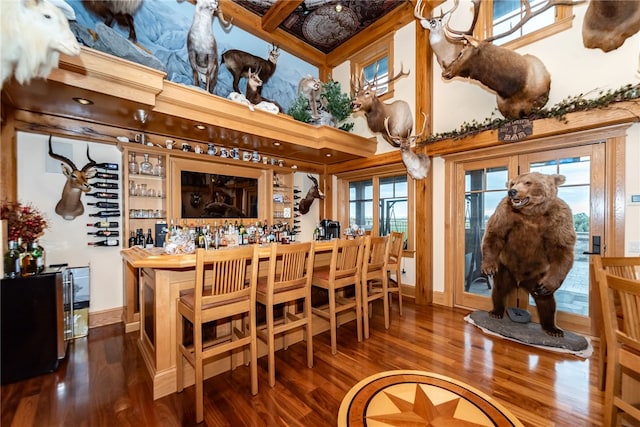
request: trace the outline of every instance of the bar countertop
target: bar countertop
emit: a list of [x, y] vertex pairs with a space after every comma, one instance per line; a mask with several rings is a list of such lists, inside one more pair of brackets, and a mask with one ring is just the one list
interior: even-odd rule
[[[145, 249], [137, 247], [133, 247], [121, 250], [122, 258], [135, 268], [164, 268], [168, 269], [183, 268], [191, 268], [195, 267], [195, 254], [181, 254], [173, 255], [165, 254], [163, 248], [157, 248]], [[331, 249], [332, 245], [331, 241], [316, 241], [314, 246], [316, 251], [326, 251]], [[269, 245], [262, 245], [260, 251], [260, 257], [265, 258], [269, 256]], [[226, 250], [223, 248], [217, 250]]]

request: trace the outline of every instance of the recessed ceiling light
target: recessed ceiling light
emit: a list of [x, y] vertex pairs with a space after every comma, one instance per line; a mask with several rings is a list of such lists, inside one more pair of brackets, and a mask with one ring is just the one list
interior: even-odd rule
[[274, 147], [275, 145], [276, 147], [281, 145], [281, 143], [276, 141], [276, 142], [273, 143]]
[[335, 11], [339, 13], [343, 10], [343, 7], [341, 3], [339, 3], [335, 5]]
[[85, 98], [78, 97], [74, 97], [73, 99], [74, 101], [83, 105], [89, 105], [93, 104], [93, 101], [90, 100]]
[[332, 157], [332, 153], [327, 153], [326, 152], [325, 157]]
[[201, 124], [196, 124], [198, 125], [193, 126], [197, 129], [201, 130], [205, 130], [206, 128], [206, 126]]

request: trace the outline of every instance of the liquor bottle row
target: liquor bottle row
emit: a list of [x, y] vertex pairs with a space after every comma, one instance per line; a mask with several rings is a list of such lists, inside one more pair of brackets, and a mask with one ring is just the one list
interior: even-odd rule
[[10, 240], [8, 243], [8, 250], [4, 256], [4, 278], [14, 278], [38, 274], [44, 271], [45, 265], [45, 250], [39, 245], [37, 241], [31, 242], [25, 245], [18, 241]]

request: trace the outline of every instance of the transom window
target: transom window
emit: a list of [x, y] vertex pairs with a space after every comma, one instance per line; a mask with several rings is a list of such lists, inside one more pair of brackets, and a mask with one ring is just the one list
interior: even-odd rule
[[388, 83], [390, 76], [393, 76], [393, 34], [389, 34], [361, 51], [355, 54], [350, 58], [351, 68], [351, 76], [358, 81], [363, 75], [367, 82], [371, 82], [376, 81], [376, 93], [380, 98], [385, 99], [392, 97], [393, 91], [393, 83]]
[[[532, 15], [540, 12], [510, 34], [493, 41], [497, 45], [505, 45], [511, 48], [517, 48], [542, 39], [571, 27], [573, 16], [572, 5], [561, 5], [548, 7], [549, 0], [529, 0]], [[521, 0], [494, 0], [492, 1], [482, 1], [475, 33], [477, 37], [484, 39], [490, 38], [505, 33], [518, 25], [525, 16], [525, 8]]]

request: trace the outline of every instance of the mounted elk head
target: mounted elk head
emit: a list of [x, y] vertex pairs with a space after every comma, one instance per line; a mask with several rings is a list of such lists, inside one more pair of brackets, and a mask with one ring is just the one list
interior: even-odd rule
[[621, 1], [617, 1], [591, 0], [584, 17], [582, 31], [583, 43], [586, 48], [598, 48], [605, 52], [614, 50], [621, 46], [627, 38], [640, 31], [640, 4], [637, 0], [629, 1], [625, 0]]
[[[447, 35], [445, 29], [445, 22], [450, 21], [452, 13], [457, 10], [459, 4], [459, 0], [454, 0], [454, 6], [445, 12], [441, 11], [440, 17], [426, 17], [422, 16], [423, 10], [423, 0], [418, 0], [414, 9], [414, 15], [419, 21], [421, 25], [424, 29], [429, 31], [429, 39], [430, 45], [440, 65], [443, 70], [454, 60], [459, 56], [465, 44], [461, 41], [455, 41], [450, 39]], [[473, 20], [469, 29], [464, 33], [471, 36], [478, 18], [478, 10], [480, 6], [480, 0], [473, 0]]]
[[385, 118], [384, 124], [388, 136], [396, 142], [400, 147], [401, 153], [401, 157], [409, 174], [415, 179], [417, 180], [426, 178], [430, 169], [431, 162], [429, 157], [422, 153], [415, 153], [411, 147], [415, 141], [423, 136], [426, 129], [427, 121], [427, 116], [423, 112], [424, 122], [423, 127], [419, 135], [410, 136], [408, 133], [405, 137], [396, 136], [392, 136], [388, 128], [388, 118]]
[[[377, 71], [376, 74], [371, 82], [366, 81], [363, 74], [358, 81], [352, 76], [351, 81], [352, 90], [354, 94], [351, 104], [353, 113], [363, 111], [365, 115], [369, 129], [375, 133], [381, 133], [384, 139], [394, 147], [398, 146], [388, 134], [384, 134], [385, 126], [384, 122], [387, 117], [389, 120], [389, 127], [391, 136], [400, 136], [410, 134], [413, 128], [413, 117], [409, 106], [407, 102], [402, 100], [397, 100], [388, 104], [381, 101], [378, 97], [376, 92], [377, 80]], [[410, 73], [404, 72], [401, 64], [401, 69], [399, 73], [386, 82], [390, 83]]]
[[305, 196], [298, 204], [298, 209], [301, 214], [305, 214], [308, 213], [312, 204], [315, 199], [324, 199], [325, 195], [322, 191], [320, 191], [317, 179], [311, 175], [307, 175], [309, 179], [313, 182], [313, 186], [309, 190]]
[[[470, 36], [474, 28], [460, 32], [451, 28], [448, 21], [444, 25], [446, 40], [452, 43], [464, 43], [459, 56], [445, 66], [442, 75], [445, 79], [460, 77], [470, 78], [479, 82], [496, 93], [499, 110], [506, 119], [518, 119], [528, 116], [535, 110], [543, 107], [547, 102], [550, 89], [551, 77], [545, 66], [537, 57], [530, 55], [521, 55], [510, 49], [493, 45], [492, 41], [513, 33], [534, 17], [555, 6], [580, 4], [584, 1], [551, 0], [541, 4], [533, 12], [528, 0], [521, 0], [524, 10], [522, 19], [505, 32], [480, 41]], [[413, 12], [417, 18], [422, 19], [421, 14]], [[478, 6], [474, 10], [475, 16], [480, 11]], [[477, 16], [473, 17], [473, 22], [477, 22]], [[454, 13], [455, 8], [447, 13]]]
[[61, 197], [55, 208], [56, 213], [66, 220], [72, 220], [76, 217], [83, 214], [84, 207], [81, 201], [81, 193], [90, 191], [91, 186], [87, 181], [94, 177], [97, 171], [95, 167], [96, 162], [90, 158], [89, 149], [87, 145], [87, 157], [90, 161], [82, 169], [78, 169], [72, 161], [66, 157], [53, 152], [50, 135], [49, 142], [49, 156], [55, 159], [62, 161], [61, 165], [63, 173], [67, 179], [63, 188]]

